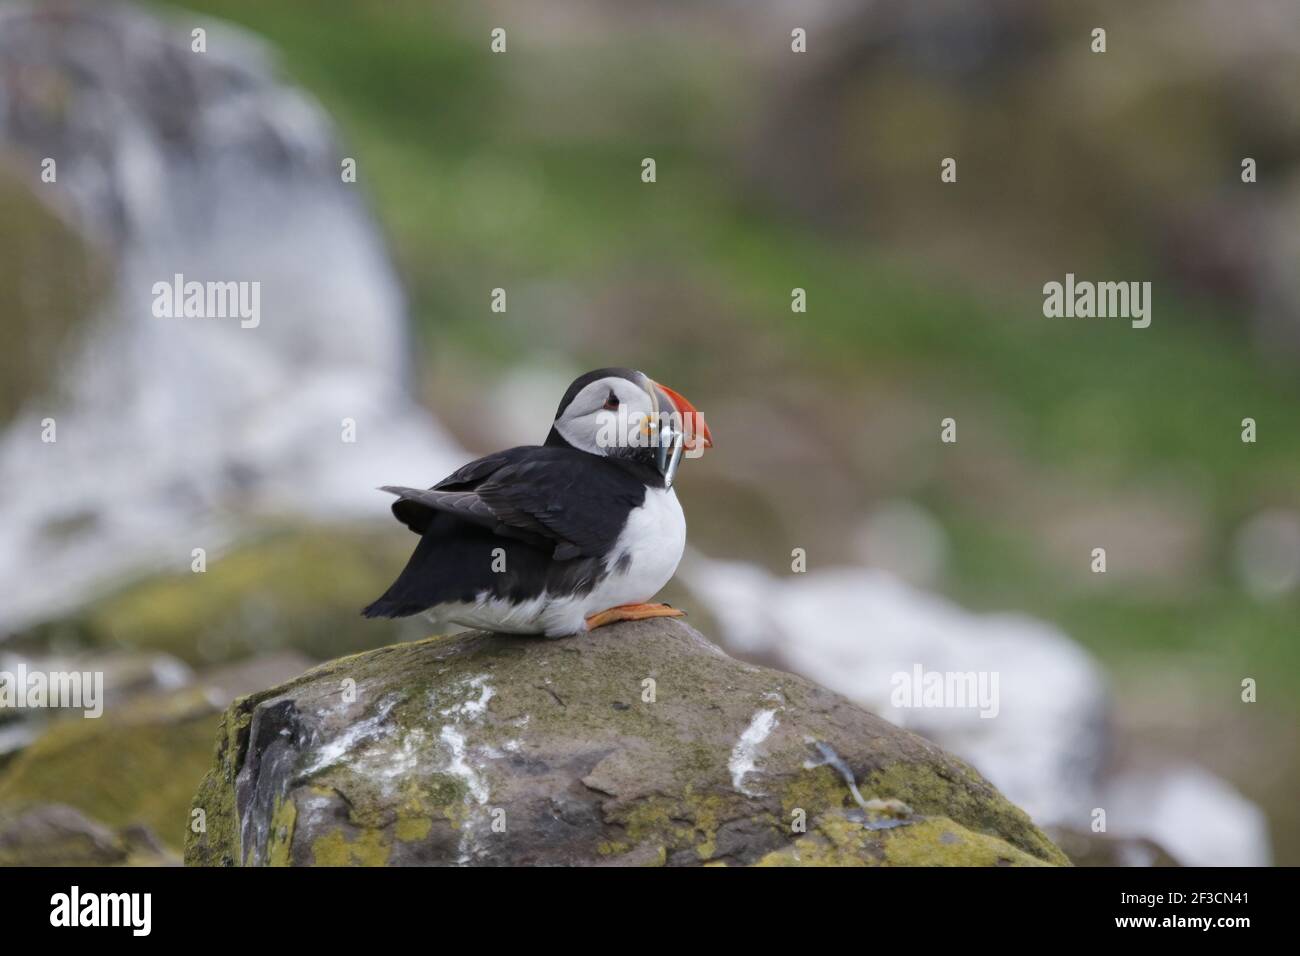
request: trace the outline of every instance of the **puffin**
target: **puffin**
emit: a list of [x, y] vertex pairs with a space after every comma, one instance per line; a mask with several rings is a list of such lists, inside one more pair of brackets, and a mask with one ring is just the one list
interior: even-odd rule
[[590, 371], [573, 380], [561, 400], [544, 444], [515, 447], [474, 460], [426, 490], [391, 485], [379, 489], [398, 497], [391, 507], [393, 515], [420, 539], [404, 569], [385, 593], [361, 612], [366, 618], [425, 615], [433, 624], [559, 638], [621, 621], [683, 615], [683, 611], [651, 600], [675, 573], [685, 547], [686, 522], [673, 485], [682, 457], [697, 457], [714, 442], [700, 412], [682, 395], [634, 369], [613, 367]]

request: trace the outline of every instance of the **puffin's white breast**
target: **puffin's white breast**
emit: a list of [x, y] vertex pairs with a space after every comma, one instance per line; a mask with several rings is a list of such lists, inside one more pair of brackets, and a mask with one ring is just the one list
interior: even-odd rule
[[564, 597], [553, 600], [539, 618], [546, 634], [567, 634], [582, 630], [587, 617], [615, 606], [650, 602], [674, 574], [684, 551], [686, 528], [684, 514], [673, 490], [648, 488], [642, 505], [630, 512], [624, 527], [605, 561], [606, 574], [590, 593], [575, 597]]
[[624, 528], [606, 561], [609, 575], [592, 593], [599, 600], [609, 596], [623, 596], [598, 609], [620, 604], [648, 602], [673, 576], [683, 554], [686, 537], [686, 526], [683, 512], [674, 490], [647, 488], [645, 500], [641, 506], [631, 511]]
[[618, 605], [650, 602], [672, 577], [684, 552], [686, 526], [683, 512], [674, 490], [647, 488], [644, 504], [631, 511], [620, 534], [605, 560], [606, 574], [591, 592], [583, 595], [543, 594], [517, 604], [482, 593], [474, 603], [443, 605], [429, 616], [438, 624], [447, 623], [514, 633], [545, 633], [553, 636], [573, 633], [582, 629], [588, 616]]

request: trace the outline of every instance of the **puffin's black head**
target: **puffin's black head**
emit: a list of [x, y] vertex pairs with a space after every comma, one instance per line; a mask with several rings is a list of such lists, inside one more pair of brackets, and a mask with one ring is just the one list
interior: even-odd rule
[[661, 475], [666, 486], [671, 486], [681, 456], [698, 457], [705, 447], [712, 447], [711, 435], [702, 415], [680, 394], [655, 382], [641, 372], [625, 368], [604, 368], [581, 375], [569, 386], [558, 408], [548, 444], [565, 444], [590, 454], [630, 460], [651, 466]]

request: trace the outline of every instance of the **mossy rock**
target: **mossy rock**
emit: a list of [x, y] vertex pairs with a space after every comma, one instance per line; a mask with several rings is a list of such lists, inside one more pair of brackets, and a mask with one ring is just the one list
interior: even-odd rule
[[[54, 721], [0, 771], [0, 822], [7, 820], [2, 808], [37, 807], [59, 804], [86, 817], [95, 826], [116, 836], [88, 838], [89, 827], [55, 827], [62, 819], [54, 816], [51, 833], [68, 831], [75, 846], [96, 851], [81, 859], [82, 865], [117, 864], [141, 858], [130, 837], [139, 833], [156, 834], [162, 852], [180, 853], [190, 821], [190, 802], [211, 763], [213, 737], [219, 725], [224, 707], [238, 695], [301, 672], [311, 662], [298, 654], [283, 653], [207, 672], [182, 689], [165, 693], [151, 693], [124, 701], [110, 701], [100, 718], [64, 717]], [[45, 815], [10, 820], [15, 847], [27, 822], [50, 823]], [[111, 858], [118, 851], [127, 855], [120, 860]]]
[[165, 696], [138, 701], [96, 719], [66, 719], [56, 722], [9, 764], [0, 778], [0, 804], [62, 803], [113, 829], [143, 823], [169, 847], [180, 850], [189, 819], [189, 801], [210, 760], [213, 734], [220, 709], [204, 689], [194, 688]]
[[887, 829], [871, 829], [872, 822], [865, 814], [836, 808], [819, 817], [806, 835], [798, 837], [791, 845], [765, 855], [756, 865], [763, 866], [1047, 866], [1048, 862], [991, 835], [971, 831], [944, 816], [928, 817]]
[[678, 620], [659, 620], [617, 625], [557, 641], [474, 632], [387, 647], [324, 664], [287, 684], [238, 700], [224, 714], [213, 765], [193, 801], [208, 825], [187, 838], [186, 863], [194, 865], [501, 865], [1068, 864], [1066, 858], [1028, 819], [970, 767], [928, 742], [799, 677], [735, 661]]
[[135, 824], [116, 831], [91, 820], [72, 807], [59, 804], [36, 804], [32, 805], [0, 806], [0, 866], [147, 866], [180, 865], [180, 857], [167, 851], [147, 828]]

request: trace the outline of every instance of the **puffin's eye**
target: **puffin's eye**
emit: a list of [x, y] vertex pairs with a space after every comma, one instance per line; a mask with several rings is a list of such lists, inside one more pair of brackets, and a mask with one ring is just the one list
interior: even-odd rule
[[606, 410], [618, 410], [620, 403], [618, 397], [611, 391], [603, 407]]

